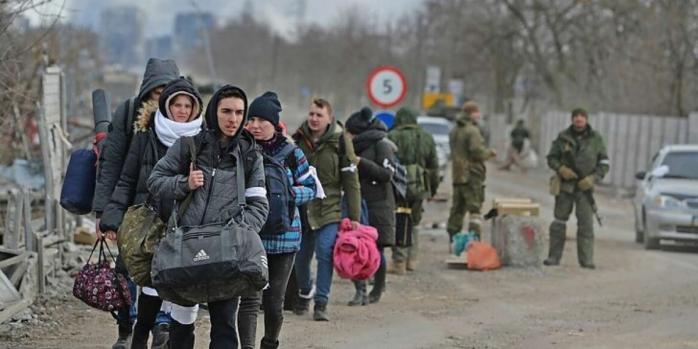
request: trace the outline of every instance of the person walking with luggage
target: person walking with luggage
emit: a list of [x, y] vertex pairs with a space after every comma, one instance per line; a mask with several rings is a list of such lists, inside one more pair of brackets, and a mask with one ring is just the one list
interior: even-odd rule
[[[310, 300], [314, 298], [315, 303], [313, 318], [317, 321], [329, 321], [327, 310], [333, 274], [333, 251], [341, 215], [341, 204], [342, 196], [346, 196], [348, 207], [348, 216], [354, 226], [358, 227], [361, 196], [353, 144], [344, 131], [341, 123], [335, 120], [330, 102], [319, 98], [312, 101], [307, 119], [294, 134], [293, 138], [308, 158], [310, 165], [316, 168], [319, 179], [326, 195], [323, 200], [314, 200], [306, 205], [303, 236], [294, 266], [299, 287], [299, 295], [295, 311], [296, 315], [303, 315], [308, 311]], [[314, 252], [317, 256], [317, 289], [313, 289], [310, 266]]]
[[402, 108], [397, 112], [394, 126], [388, 134], [388, 138], [395, 143], [398, 149], [396, 155], [400, 162], [407, 170], [408, 184], [406, 196], [406, 202], [398, 203], [399, 207], [409, 208], [411, 212], [410, 216], [412, 227], [412, 245], [408, 247], [393, 247], [392, 252], [393, 264], [388, 268], [388, 272], [400, 275], [404, 274], [408, 271], [414, 271], [418, 261], [418, 228], [422, 215], [422, 206], [424, 199], [433, 197], [436, 193], [439, 185], [438, 162], [435, 143], [432, 135], [424, 130], [417, 122], [417, 113], [409, 108]]
[[[140, 108], [134, 124], [135, 132], [120, 177], [110, 201], [104, 209], [100, 223], [100, 229], [107, 235], [115, 234], [122, 222], [125, 213], [129, 206], [145, 203], [153, 207], [163, 221], [167, 221], [172, 209], [172, 200], [159, 200], [149, 195], [146, 182], [158, 160], [164, 156], [168, 148], [181, 136], [194, 136], [202, 130], [202, 100], [197, 90], [184, 77], [171, 81], [163, 90], [158, 101], [148, 101]], [[131, 343], [131, 349], [146, 348], [149, 335], [163, 302], [152, 287], [142, 287], [138, 300], [138, 312]], [[156, 337], [153, 342], [159, 342]]]
[[[202, 226], [225, 222], [240, 218], [254, 231], [259, 232], [266, 221], [269, 205], [266, 195], [264, 171], [262, 157], [251, 135], [243, 129], [247, 114], [247, 97], [241, 88], [226, 85], [214, 93], [206, 109], [205, 120], [208, 129], [192, 138], [198, 152], [193, 164], [183, 148], [182, 138], [176, 142], [156, 165], [147, 183], [151, 194], [164, 200], [183, 200], [192, 191], [191, 201], [178, 220], [180, 226]], [[235, 315], [238, 307], [239, 296], [231, 294], [229, 299], [207, 303], [211, 324], [209, 348], [238, 348], [238, 340]], [[170, 331], [170, 348], [194, 348], [194, 325], [199, 307], [173, 304], [172, 309], [173, 322]], [[244, 169], [243, 176], [244, 190], [237, 185], [237, 159], [242, 162]], [[239, 204], [239, 195], [244, 195], [244, 207]], [[202, 258], [209, 257], [203, 253]]]
[[[267, 178], [267, 197], [270, 202], [270, 211], [265, 225], [260, 233], [268, 257], [269, 279], [269, 287], [262, 292], [262, 305], [264, 312], [264, 336], [261, 341], [261, 349], [279, 348], [279, 337], [283, 321], [283, 312], [284, 296], [296, 253], [300, 249], [301, 239], [301, 222], [298, 207], [311, 201], [316, 196], [316, 183], [310, 172], [309, 163], [301, 149], [283, 135], [280, 125], [281, 104], [275, 92], [267, 92], [253, 100], [249, 107], [247, 128], [261, 147], [262, 154], [265, 158], [265, 171]], [[254, 348], [259, 297], [242, 297], [240, 307], [245, 303], [254, 303], [252, 317], [238, 316], [241, 344], [244, 349], [246, 344]]]
[[[174, 60], [163, 60], [155, 58], [150, 58], [147, 63], [141, 84], [137, 95], [119, 104], [112, 117], [110, 130], [107, 139], [103, 141], [98, 164], [93, 209], [96, 215], [96, 232], [99, 238], [103, 235], [99, 228], [102, 214], [112, 195], [120, 176], [131, 142], [135, 120], [139, 110], [148, 102], [157, 102], [165, 85], [179, 77], [179, 70]], [[119, 310], [117, 318], [118, 330], [118, 338], [111, 349], [126, 349], [131, 340], [132, 328], [136, 315], [136, 308], [135, 303], [130, 309]], [[165, 336], [158, 333], [167, 326], [157, 326], [155, 330], [154, 336], [158, 345]], [[123, 262], [120, 257], [117, 257], [117, 272], [127, 275]], [[136, 298], [136, 284], [129, 279], [129, 283], [132, 299]], [[114, 233], [105, 236], [113, 241], [117, 238]], [[161, 323], [166, 324], [170, 319], [166, 315]]]
[[482, 228], [481, 208], [484, 200], [486, 171], [485, 161], [495, 157], [497, 153], [492, 149], [488, 149], [478, 124], [482, 116], [478, 105], [472, 101], [464, 103], [463, 110], [463, 115], [457, 120], [456, 125], [450, 133], [449, 137], [452, 159], [453, 200], [447, 224], [447, 231], [449, 235], [449, 241], [452, 241], [453, 236], [462, 230], [465, 212], [469, 213], [469, 223], [468, 230], [474, 232], [479, 240]]
[[385, 289], [386, 283], [386, 263], [383, 248], [395, 245], [395, 196], [392, 185], [391, 180], [395, 170], [395, 145], [387, 139], [387, 128], [383, 122], [374, 118], [371, 109], [365, 107], [351, 115], [346, 122], [346, 128], [353, 140], [354, 149], [357, 156], [361, 194], [367, 205], [369, 225], [377, 229], [379, 236], [376, 242], [381, 256], [381, 264], [374, 277], [374, 284], [371, 292], [367, 295], [366, 280], [354, 280], [356, 292], [354, 298], [349, 302], [350, 306], [377, 303], [380, 299]]
[[604, 141], [599, 133], [592, 129], [588, 122], [588, 115], [586, 110], [579, 108], [573, 110], [571, 114], [571, 124], [567, 129], [563, 130], [553, 142], [547, 157], [548, 166], [556, 173], [551, 180], [551, 194], [555, 195], [554, 219], [549, 228], [550, 237], [549, 256], [543, 263], [548, 266], [559, 265], [563, 253], [566, 236], [566, 223], [574, 207], [576, 214], [578, 227], [577, 234], [577, 255], [580, 266], [589, 269], [596, 269], [593, 261], [594, 223], [594, 217], [597, 209], [593, 195], [595, 183], [600, 182], [609, 170], [609, 162]]

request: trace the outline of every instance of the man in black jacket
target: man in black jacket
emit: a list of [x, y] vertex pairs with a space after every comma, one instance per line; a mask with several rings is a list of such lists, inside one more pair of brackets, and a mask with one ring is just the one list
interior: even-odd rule
[[[169, 82], [179, 77], [179, 70], [174, 60], [162, 60], [155, 58], [150, 58], [147, 63], [143, 78], [138, 95], [123, 102], [118, 106], [112, 117], [111, 125], [108, 136], [103, 145], [99, 160], [98, 173], [93, 206], [97, 219], [96, 224], [96, 230], [98, 237], [102, 236], [99, 226], [102, 212], [109, 201], [120, 176], [124, 161], [130, 145], [133, 132], [133, 122], [138, 111], [144, 103], [152, 100], [157, 101], [164, 86]], [[135, 306], [130, 309], [119, 311], [117, 322], [119, 328], [117, 341], [111, 349], [125, 349], [129, 347], [133, 323], [135, 319]], [[126, 273], [123, 263], [118, 258], [117, 271]], [[129, 281], [132, 297], [135, 298], [136, 288], [135, 283]], [[107, 236], [110, 240], [115, 240], [116, 236]]]

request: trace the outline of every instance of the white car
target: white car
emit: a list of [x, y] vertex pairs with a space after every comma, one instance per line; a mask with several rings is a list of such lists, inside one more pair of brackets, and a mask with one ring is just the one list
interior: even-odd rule
[[427, 132], [432, 135], [436, 144], [437, 155], [439, 163], [440, 172], [444, 172], [450, 157], [449, 133], [453, 127], [453, 123], [445, 118], [426, 116], [419, 116], [417, 119], [418, 124]]
[[663, 148], [653, 157], [649, 171], [637, 172], [636, 177], [640, 182], [635, 193], [634, 202], [636, 241], [644, 243], [646, 249], [659, 249], [661, 240], [687, 241], [698, 242], [698, 145], [670, 145]]

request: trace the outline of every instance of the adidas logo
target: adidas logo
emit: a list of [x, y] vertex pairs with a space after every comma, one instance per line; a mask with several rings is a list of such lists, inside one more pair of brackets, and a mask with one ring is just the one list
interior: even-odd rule
[[210, 259], [209, 255], [202, 249], [194, 256], [193, 261], [196, 262], [202, 261]]
[[262, 255], [261, 258], [261, 262], [264, 267], [264, 268], [268, 268], [268, 264], [267, 257], [264, 255]]

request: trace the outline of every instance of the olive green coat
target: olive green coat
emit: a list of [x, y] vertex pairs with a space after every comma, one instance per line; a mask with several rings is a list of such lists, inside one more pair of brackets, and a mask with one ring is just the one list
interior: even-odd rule
[[427, 171], [427, 192], [423, 193], [425, 197], [430, 197], [435, 195], [438, 189], [439, 181], [438, 166], [439, 168], [438, 157], [436, 151], [436, 146], [432, 135], [424, 130], [417, 122], [417, 114], [413, 111], [407, 108], [403, 108], [398, 111], [393, 129], [388, 133], [388, 137], [398, 148], [396, 155], [403, 166], [417, 164]]
[[310, 229], [315, 230], [327, 224], [340, 222], [341, 216], [341, 205], [342, 191], [347, 197], [348, 215], [351, 220], [359, 221], [360, 213], [361, 197], [357, 165], [352, 142], [344, 134], [342, 125], [338, 122], [332, 122], [324, 135], [320, 137], [317, 141], [313, 141], [311, 133], [305, 121], [292, 137], [306, 155], [310, 165], [315, 167], [324, 191], [327, 197], [321, 200], [316, 199], [307, 204], [307, 216]]
[[574, 192], [578, 181], [587, 176], [594, 175], [596, 182], [600, 182], [608, 172], [609, 168], [609, 162], [604, 141], [601, 136], [588, 125], [586, 132], [576, 133], [571, 125], [570, 127], [561, 132], [553, 142], [547, 158], [548, 166], [557, 173], [560, 167], [564, 165], [573, 170], [577, 175], [579, 179], [565, 180], [561, 178], [560, 191], [570, 193]]
[[465, 184], [472, 180], [480, 181], [484, 181], [486, 173], [485, 161], [491, 157], [491, 151], [486, 146], [485, 141], [476, 123], [468, 115], [457, 119], [456, 125], [450, 133], [449, 138], [452, 160], [452, 176], [453, 184]]

